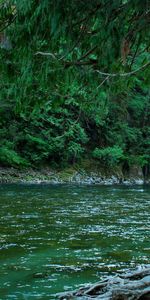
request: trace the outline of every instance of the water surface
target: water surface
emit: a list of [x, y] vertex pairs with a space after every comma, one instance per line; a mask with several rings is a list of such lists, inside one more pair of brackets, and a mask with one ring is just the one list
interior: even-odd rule
[[30, 300], [35, 299], [55, 299], [55, 294], [61, 291], [75, 288], [86, 283], [92, 283], [99, 280], [102, 276], [137, 265], [150, 263], [150, 187], [98, 186], [54, 185], [5, 185], [0, 185], [0, 263], [0, 299]]

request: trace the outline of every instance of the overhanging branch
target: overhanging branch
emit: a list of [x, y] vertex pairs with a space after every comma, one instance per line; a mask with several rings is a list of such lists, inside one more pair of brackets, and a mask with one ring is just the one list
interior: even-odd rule
[[103, 72], [99, 70], [96, 70], [94, 71], [101, 75], [105, 76], [114, 77], [119, 77], [117, 76], [124, 77], [131, 76], [140, 71], [148, 67], [149, 65], [150, 67], [150, 61], [148, 62], [142, 66], [135, 70], [130, 72], [124, 73], [109, 73]]

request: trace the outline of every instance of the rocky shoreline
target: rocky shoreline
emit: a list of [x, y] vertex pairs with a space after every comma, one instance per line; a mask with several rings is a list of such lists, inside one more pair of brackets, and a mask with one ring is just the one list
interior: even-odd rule
[[0, 183], [28, 183], [39, 184], [44, 183], [61, 184], [65, 183], [84, 184], [112, 185], [118, 184], [129, 185], [135, 185], [150, 184], [150, 178], [145, 180], [141, 171], [136, 169], [131, 172], [125, 176], [125, 175], [118, 171], [106, 173], [101, 170], [87, 170], [80, 168], [81, 169], [72, 168], [68, 168], [64, 170], [53, 170], [47, 167], [43, 168], [39, 170], [31, 169], [22, 169], [22, 170], [14, 168], [4, 168], [0, 167]]

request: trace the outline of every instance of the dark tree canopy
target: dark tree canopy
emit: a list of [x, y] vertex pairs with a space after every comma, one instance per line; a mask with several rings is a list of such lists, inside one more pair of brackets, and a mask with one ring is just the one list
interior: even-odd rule
[[[9, 164], [19, 162], [17, 163], [52, 161], [59, 157], [60, 161], [74, 161], [83, 155], [92, 156], [106, 164], [111, 161], [115, 163], [132, 161], [132, 155], [143, 166], [149, 164], [149, 114], [150, 102], [149, 98], [150, 58], [150, 32], [149, 28], [150, 22], [150, 2], [146, 0], [95, 0], [91, 1], [79, 0], [54, 1], [50, 0], [37, 1], [33, 0], [0, 0], [0, 63], [1, 69], [0, 80], [1, 84], [0, 94], [2, 122], [2, 139], [3, 149], [0, 160]], [[11, 124], [6, 134], [4, 129], [9, 119]], [[21, 148], [24, 142], [25, 147]]]

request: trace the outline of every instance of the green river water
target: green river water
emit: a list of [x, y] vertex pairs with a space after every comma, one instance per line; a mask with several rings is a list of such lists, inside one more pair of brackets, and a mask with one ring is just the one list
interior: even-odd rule
[[21, 300], [40, 299], [40, 300], [55, 299], [56, 293], [76, 288], [87, 283], [93, 283], [99, 280], [102, 276], [106, 276], [118, 270], [122, 270], [142, 264], [146, 264], [150, 263], [150, 187], [117, 186], [53, 185], [34, 185], [6, 184], [0, 186], [0, 202], [1, 206], [0, 215], [0, 300], [7, 299]]

